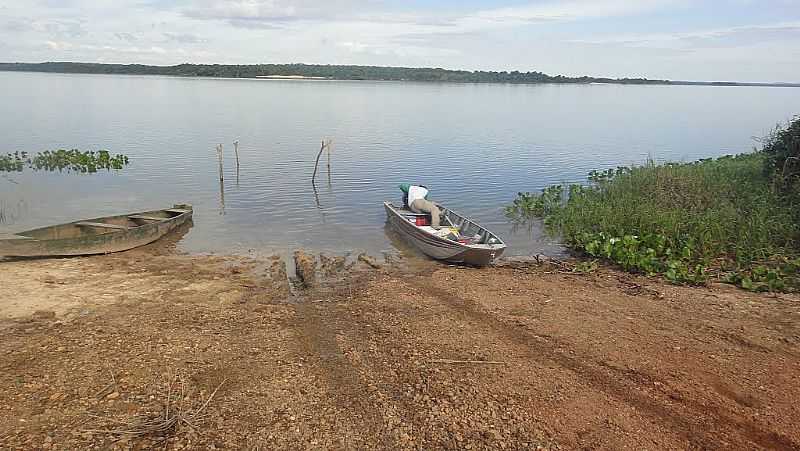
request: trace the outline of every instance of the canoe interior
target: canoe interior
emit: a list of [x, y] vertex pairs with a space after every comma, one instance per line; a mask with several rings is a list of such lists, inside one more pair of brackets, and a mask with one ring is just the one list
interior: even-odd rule
[[78, 224], [85, 223], [107, 224], [134, 228], [164, 220], [170, 219], [180, 215], [179, 211], [155, 210], [133, 214], [96, 218], [30, 230], [18, 233], [21, 236], [42, 240], [55, 240], [81, 238], [87, 236], [117, 233], [124, 229], [114, 228], [97, 227]]
[[[490, 231], [471, 220], [445, 207], [439, 205], [440, 211], [440, 225], [443, 227], [452, 227], [458, 230], [459, 235], [466, 237], [474, 237], [475, 239], [465, 246], [475, 248], [491, 248], [504, 245], [502, 239]], [[431, 215], [427, 213], [414, 213], [409, 208], [390, 203], [389, 205], [398, 213], [403, 216], [425, 216], [430, 220]]]

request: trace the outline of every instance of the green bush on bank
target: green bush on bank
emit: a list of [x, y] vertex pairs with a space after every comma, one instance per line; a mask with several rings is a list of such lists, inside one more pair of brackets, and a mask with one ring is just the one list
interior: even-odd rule
[[750, 290], [779, 291], [800, 289], [800, 231], [796, 200], [777, 187], [774, 171], [764, 170], [775, 164], [767, 151], [686, 163], [648, 164], [638, 167], [625, 167], [589, 174], [589, 185], [551, 186], [538, 193], [519, 193], [513, 203], [506, 208], [506, 215], [516, 222], [525, 222], [536, 218], [543, 219], [548, 233], [561, 236], [566, 245], [591, 256], [613, 261], [629, 271], [663, 275], [675, 283], [703, 283], [713, 276]]
[[800, 197], [800, 116], [798, 116], [785, 127], [778, 127], [766, 140], [762, 150], [766, 159], [764, 168], [767, 175], [772, 177], [777, 187], [782, 194], [787, 195], [792, 202], [797, 202]]

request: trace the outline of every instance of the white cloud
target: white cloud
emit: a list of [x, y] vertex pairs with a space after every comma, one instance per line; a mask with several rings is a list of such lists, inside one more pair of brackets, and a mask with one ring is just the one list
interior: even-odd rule
[[79, 48], [83, 50], [115, 53], [138, 54], [145, 54], [164, 55], [168, 53], [166, 49], [156, 46], [154, 46], [143, 48], [132, 46], [123, 47], [106, 45], [101, 46], [93, 45], [81, 45]]
[[113, 34], [117, 39], [122, 40], [128, 42], [134, 42], [138, 40], [138, 38], [134, 34], [127, 32], [117, 32]]
[[456, 32], [472, 31], [479, 29], [525, 25], [530, 23], [575, 20], [591, 18], [621, 16], [650, 11], [672, 5], [683, 4], [687, 0], [578, 0], [534, 2], [527, 5], [484, 9], [459, 14], [454, 12], [387, 12], [376, 9], [382, 2], [374, 0], [202, 0], [192, 2], [191, 6], [182, 10], [183, 14], [196, 19], [227, 20], [233, 23], [245, 24], [255, 22], [278, 24], [295, 21], [364, 22], [379, 24], [403, 24], [415, 27], [433, 27]]
[[626, 16], [654, 10], [679, 3], [675, 0], [570, 0], [566, 1], [554, 1], [480, 11], [461, 20], [466, 22], [479, 21], [517, 24], [529, 22], [568, 21], [592, 18]]
[[190, 33], [186, 33], [164, 32], [163, 34], [166, 40], [171, 42], [175, 42], [185, 44], [201, 44], [209, 41], [195, 34]]
[[191, 17], [206, 19], [247, 19], [280, 20], [297, 17], [298, 8], [288, 2], [282, 2], [274, 0], [214, 0], [212, 1], [202, 1], [193, 3], [191, 7], [185, 10], [185, 14]]
[[181, 11], [190, 18], [220, 20], [226, 20], [233, 24], [251, 24], [255, 22], [268, 23], [278, 23], [303, 20], [331, 20], [348, 16], [354, 12], [367, 8], [376, 2], [368, 0], [329, 0], [325, 1], [317, 0], [197, 0], [192, 2], [190, 6]]
[[347, 41], [336, 43], [339, 47], [343, 48], [352, 53], [371, 54], [379, 56], [392, 55], [399, 57], [429, 58], [434, 57], [445, 57], [457, 55], [461, 53], [459, 50], [443, 48], [438, 48], [422, 46], [404, 45], [373, 45], [360, 42]]
[[61, 41], [51, 41], [49, 40], [44, 43], [52, 50], [59, 51], [70, 50], [73, 46], [73, 45], [67, 42]]
[[65, 20], [46, 20], [48, 19], [42, 20], [40, 19], [30, 22], [30, 28], [34, 31], [50, 34], [50, 35], [60, 37], [68, 37], [73, 38], [83, 36], [87, 33], [80, 20], [73, 20], [69, 19]]
[[789, 32], [800, 33], [800, 21], [794, 22], [781, 22], [769, 24], [761, 24], [720, 28], [672, 33], [653, 33], [617, 35], [584, 39], [574, 39], [569, 42], [601, 45], [608, 44], [619, 44], [646, 47], [663, 47], [687, 46], [698, 41], [716, 40], [734, 37], [738, 35], [760, 33], [763, 38], [769, 38], [769, 34], [773, 32], [785, 33]]

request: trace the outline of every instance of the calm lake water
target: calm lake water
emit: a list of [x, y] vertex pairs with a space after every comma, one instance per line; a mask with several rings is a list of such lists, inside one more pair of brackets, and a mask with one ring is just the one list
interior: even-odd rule
[[[105, 149], [130, 156], [131, 164], [122, 171], [89, 175], [24, 172], [0, 177], [0, 233], [122, 212], [156, 209], [176, 203], [191, 203], [195, 206], [194, 226], [178, 245], [189, 252], [246, 253], [286, 252], [302, 247], [331, 252], [393, 250], [393, 242], [384, 230], [383, 200], [398, 200], [400, 182], [419, 182], [432, 188], [432, 198], [483, 223], [508, 241], [511, 254], [554, 253], [560, 248], [537, 230], [512, 230], [501, 210], [520, 191], [533, 191], [553, 183], [583, 181], [590, 170], [642, 163], [647, 159], [683, 161], [749, 151], [757, 144], [752, 140], [799, 112], [800, 88], [582, 85], [490, 85], [363, 82], [191, 79], [160, 77], [72, 75], [0, 72], [0, 152], [35, 151], [60, 148]], [[314, 160], [323, 138], [333, 139], [331, 184], [322, 163], [317, 198], [311, 184]], [[225, 145], [224, 207], [220, 194], [216, 144]], [[237, 176], [232, 141], [239, 139], [241, 167]]]

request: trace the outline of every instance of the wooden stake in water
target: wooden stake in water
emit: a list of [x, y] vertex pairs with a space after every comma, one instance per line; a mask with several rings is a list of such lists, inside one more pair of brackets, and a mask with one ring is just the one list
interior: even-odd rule
[[327, 150], [327, 166], [328, 184], [330, 187], [331, 183], [331, 156], [332, 140], [329, 139], [326, 146]]
[[216, 148], [217, 153], [218, 157], [219, 169], [219, 181], [220, 203], [220, 215], [225, 215], [224, 185], [223, 160], [223, 145], [219, 144]]
[[233, 142], [235, 154], [236, 162], [236, 183], [237, 189], [239, 186], [239, 179], [240, 171], [239, 154], [238, 149], [239, 145], [239, 141], [237, 140]]
[[224, 183], [222, 177], [220, 180], [219, 192], [220, 194], [220, 215], [225, 215], [225, 206], [224, 187]]
[[223, 145], [219, 144], [216, 149], [218, 157], [219, 169], [219, 177], [220, 181], [224, 181], [223, 170]]
[[321, 147], [316, 157], [314, 171], [312, 177], [312, 185], [315, 184], [315, 180], [318, 169], [318, 166], [319, 160], [322, 154], [325, 149], [325, 142], [324, 139], [321, 143]]
[[236, 162], [237, 170], [238, 172], [239, 164], [239, 151], [238, 153], [239, 141], [237, 140], [233, 142], [235, 153]]

